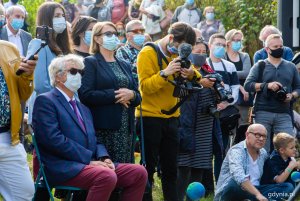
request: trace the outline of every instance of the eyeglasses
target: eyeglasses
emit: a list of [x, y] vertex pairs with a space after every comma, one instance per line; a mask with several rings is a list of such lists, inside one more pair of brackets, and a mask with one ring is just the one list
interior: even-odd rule
[[76, 75], [78, 73], [82, 75], [84, 74], [84, 71], [80, 69], [72, 68], [67, 72], [70, 72], [71, 75]]
[[213, 45], [218, 46], [226, 47], [226, 44], [218, 43], [217, 43]]
[[135, 34], [144, 34], [145, 33], [145, 29], [133, 29], [135, 30], [130, 30], [126, 32], [128, 33], [129, 32], [133, 32]]
[[108, 37], [112, 37], [113, 35], [118, 36], [118, 33], [116, 32], [107, 31], [107, 32], [102, 33], [98, 34], [101, 35], [99, 36], [104, 35]]
[[255, 139], [258, 139], [263, 138], [261, 139], [266, 140], [267, 136], [268, 135], [260, 134], [260, 133], [248, 132], [252, 134], [257, 138]]

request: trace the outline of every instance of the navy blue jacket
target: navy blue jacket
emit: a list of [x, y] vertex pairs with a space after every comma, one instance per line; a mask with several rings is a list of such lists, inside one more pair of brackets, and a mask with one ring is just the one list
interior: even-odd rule
[[[85, 58], [84, 62], [85, 64], [85, 72], [82, 78], [82, 85], [79, 91], [79, 97], [82, 103], [89, 107], [92, 113], [96, 130], [101, 129], [119, 129], [121, 126], [121, 119], [122, 109], [123, 105], [114, 103], [116, 102], [115, 95], [115, 91], [119, 89], [116, 76], [105, 60], [101, 54], [97, 53], [97, 54]], [[137, 88], [137, 85], [133, 78], [130, 64], [123, 60], [119, 60], [118, 58], [115, 58], [123, 72], [128, 77], [129, 81], [129, 85], [128, 89], [134, 90], [136, 93], [136, 98], [131, 102], [129, 110], [130, 132], [133, 132], [134, 128], [134, 113], [135, 107], [139, 105], [141, 101], [141, 97], [139, 92]]]
[[103, 144], [96, 144], [95, 130], [93, 126], [93, 120], [89, 109], [77, 101], [77, 105], [85, 125], [86, 132], [82, 129], [75, 113], [66, 99], [60, 91], [55, 88], [48, 92], [42, 94], [36, 98], [33, 111], [33, 125], [37, 143], [41, 154], [41, 159], [45, 166], [45, 171], [48, 180], [51, 185], [58, 185], [76, 176], [84, 167], [84, 166], [89, 164], [91, 160], [101, 157], [108, 156], [108, 154]]

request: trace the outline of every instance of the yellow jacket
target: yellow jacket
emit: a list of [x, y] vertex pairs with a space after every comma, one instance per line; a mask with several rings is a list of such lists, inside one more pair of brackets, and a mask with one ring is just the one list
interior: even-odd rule
[[10, 128], [12, 140], [12, 145], [15, 145], [19, 143], [19, 131], [22, 119], [22, 114], [20, 101], [26, 101], [32, 93], [33, 89], [32, 83], [33, 75], [29, 76], [25, 76], [23, 73], [21, 76], [16, 76], [15, 72], [18, 68], [20, 64], [21, 60], [18, 50], [15, 45], [6, 41], [0, 40], [0, 66], [2, 69], [6, 82], [8, 89], [10, 99], [11, 113], [11, 117]]
[[[157, 54], [153, 48], [149, 46], [145, 46], [140, 52], [137, 58], [137, 70], [139, 81], [139, 88], [142, 98], [142, 109], [144, 117], [158, 117], [162, 118], [179, 117], [179, 109], [174, 113], [170, 115], [161, 114], [161, 110], [169, 110], [176, 105], [178, 99], [175, 97], [173, 97], [174, 86], [170, 83], [160, 76], [160, 68], [158, 62]], [[136, 116], [140, 116], [140, 111], [139, 106], [136, 111]], [[167, 58], [169, 62], [178, 56], [174, 55], [170, 58]], [[195, 70], [197, 78], [201, 78], [201, 74]], [[162, 69], [166, 69], [167, 65], [163, 60], [163, 65]], [[169, 76], [168, 79], [172, 79], [173, 76]]]

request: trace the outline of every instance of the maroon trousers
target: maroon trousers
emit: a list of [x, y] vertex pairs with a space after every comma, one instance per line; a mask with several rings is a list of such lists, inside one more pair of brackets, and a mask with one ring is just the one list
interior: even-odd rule
[[88, 190], [88, 195], [86, 201], [98, 201], [100, 200], [105, 201], [109, 200], [110, 195], [115, 187], [122, 188], [121, 201], [142, 201], [143, 195], [145, 188], [147, 180], [147, 173], [144, 167], [140, 165], [134, 164], [118, 164], [118, 165], [115, 171], [105, 167], [100, 166], [96, 166], [86, 165], [84, 169], [75, 177], [64, 183], [63, 185], [67, 185], [77, 187]]

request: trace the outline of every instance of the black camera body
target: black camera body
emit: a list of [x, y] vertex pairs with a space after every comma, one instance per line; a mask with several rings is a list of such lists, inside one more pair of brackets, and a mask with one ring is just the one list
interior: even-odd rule
[[231, 103], [235, 100], [234, 99], [231, 93], [231, 92], [228, 91], [223, 87], [222, 82], [223, 81], [222, 76], [218, 73], [212, 73], [207, 75], [204, 77], [209, 79], [214, 78], [216, 80], [213, 86], [215, 90], [218, 95], [218, 100], [219, 102], [226, 101], [229, 103]]
[[36, 29], [36, 38], [41, 39], [43, 41], [44, 41], [48, 42], [50, 37], [52, 34], [53, 30], [52, 28], [45, 25], [41, 26], [37, 26]]
[[180, 62], [181, 68], [189, 69], [191, 65], [191, 61], [187, 58], [182, 58], [176, 62]]
[[275, 96], [278, 101], [284, 102], [287, 97], [287, 91], [286, 87], [278, 87], [280, 88], [276, 91], [275, 92]]

